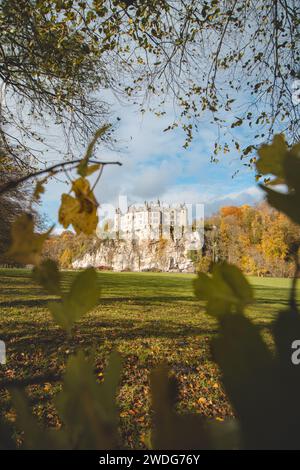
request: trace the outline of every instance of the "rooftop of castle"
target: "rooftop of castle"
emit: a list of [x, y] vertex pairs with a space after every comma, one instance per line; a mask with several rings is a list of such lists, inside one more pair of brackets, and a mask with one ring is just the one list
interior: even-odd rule
[[[184, 203], [172, 205], [169, 204], [158, 200], [157, 202], [150, 201], [150, 202], [145, 201], [144, 204], [133, 204], [129, 206], [128, 205], [127, 213], [130, 212], [137, 212], [150, 210], [150, 211], [154, 210], [158, 211], [159, 210], [175, 210], [186, 209], [186, 204]], [[120, 209], [117, 209], [116, 212], [121, 212]]]

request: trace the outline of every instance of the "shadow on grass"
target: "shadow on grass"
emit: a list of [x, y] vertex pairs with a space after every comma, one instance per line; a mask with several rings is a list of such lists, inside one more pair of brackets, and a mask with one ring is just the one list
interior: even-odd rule
[[205, 327], [196, 327], [172, 321], [164, 321], [158, 320], [144, 321], [139, 325], [137, 322], [128, 320], [106, 321], [90, 321], [86, 320], [76, 325], [72, 339], [68, 337], [65, 332], [50, 323], [45, 325], [42, 329], [34, 322], [27, 321], [23, 323], [21, 328], [18, 322], [10, 323], [10, 330], [0, 336], [9, 344], [12, 339], [12, 345], [14, 350], [27, 350], [30, 345], [30, 339], [36, 348], [46, 346], [48, 351], [52, 351], [56, 350], [57, 345], [63, 345], [66, 340], [68, 344], [76, 345], [84, 340], [84, 346], [89, 346], [99, 342], [109, 340], [116, 343], [125, 340], [132, 340], [151, 339], [155, 338], [160, 339], [181, 339], [185, 337], [198, 336], [207, 336], [215, 334], [218, 330], [209, 326]]
[[50, 299], [44, 299], [40, 298], [38, 299], [24, 299], [16, 300], [18, 299], [13, 300], [9, 300], [0, 302], [0, 309], [3, 308], [24, 307], [41, 307], [45, 306], [46, 307]]
[[[185, 302], [194, 302], [197, 300], [192, 296], [178, 296], [170, 294], [168, 295], [122, 296], [102, 297], [104, 296], [99, 297], [97, 305], [99, 306], [104, 305], [109, 305], [115, 303], [122, 303], [127, 302], [139, 304], [149, 304], [162, 303]], [[47, 297], [40, 292], [36, 292], [36, 297], [26, 299], [24, 292], [20, 293], [17, 289], [4, 292], [1, 290], [2, 296], [6, 294], [9, 299], [0, 301], [0, 308], [25, 307], [40, 307], [45, 306], [46, 308], [48, 301], [57, 300], [57, 298], [52, 296]]]

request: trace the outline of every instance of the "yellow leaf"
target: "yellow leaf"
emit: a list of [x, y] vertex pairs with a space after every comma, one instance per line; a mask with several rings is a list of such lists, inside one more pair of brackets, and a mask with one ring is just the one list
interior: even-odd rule
[[85, 178], [83, 177], [81, 177], [72, 182], [72, 191], [74, 191], [76, 197], [81, 198], [87, 197], [91, 195], [92, 193], [90, 187], [89, 181]]
[[71, 196], [67, 194], [62, 194], [61, 199], [61, 205], [59, 211], [59, 222], [64, 226], [62, 227], [66, 228], [71, 224], [73, 223], [73, 219], [78, 213], [80, 209], [80, 204], [78, 200]]
[[206, 398], [204, 397], [200, 397], [198, 401], [199, 404], [206, 404], [207, 402]]
[[34, 233], [34, 221], [31, 214], [24, 213], [17, 218], [12, 225], [11, 232], [12, 243], [10, 248], [7, 253], [7, 255], [16, 261], [23, 264], [38, 264], [40, 260], [42, 248], [45, 241], [48, 237], [52, 229], [42, 234]]
[[111, 125], [108, 124], [104, 125], [96, 131], [92, 139], [87, 148], [87, 150], [83, 158], [79, 164], [77, 168], [77, 172], [80, 176], [84, 177], [89, 175], [96, 171], [100, 166], [97, 168], [95, 167], [99, 164], [89, 166], [88, 168], [88, 162], [91, 157], [98, 139], [104, 135], [108, 130], [110, 126]]
[[52, 387], [50, 383], [45, 383], [44, 387], [44, 391], [48, 392], [49, 391], [50, 391]]
[[42, 181], [37, 181], [35, 189], [33, 195], [33, 199], [37, 201], [40, 200], [40, 196], [45, 192], [44, 184], [43, 186], [44, 180]]
[[80, 176], [85, 177], [85, 176], [89, 176], [101, 168], [102, 165], [100, 164], [93, 164], [89, 166], [87, 165], [87, 161], [83, 160], [82, 160], [78, 166], [77, 171]]
[[104, 135], [110, 127], [110, 124], [106, 124], [99, 128], [95, 133], [92, 140], [91, 141], [88, 146], [86, 153], [84, 157], [85, 160], [89, 160], [93, 152], [93, 151], [98, 139]]
[[87, 166], [86, 172], [86, 176], [89, 176], [90, 175], [101, 168], [102, 165], [100, 164], [93, 164], [88, 167]]
[[66, 228], [72, 224], [77, 234], [82, 233], [89, 235], [93, 233], [97, 227], [98, 222], [97, 209], [98, 205], [93, 193], [90, 188], [90, 185], [88, 180], [84, 178], [79, 178], [72, 183], [72, 190], [75, 194], [75, 198], [67, 194], [63, 194], [61, 200], [61, 206], [59, 212], [59, 222]]

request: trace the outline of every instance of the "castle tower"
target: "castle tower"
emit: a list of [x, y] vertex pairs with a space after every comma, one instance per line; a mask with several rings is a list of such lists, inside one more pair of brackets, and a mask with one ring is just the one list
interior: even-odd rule
[[114, 220], [114, 232], [119, 233], [121, 229], [121, 215], [120, 210], [118, 207], [115, 211]]
[[188, 213], [187, 208], [185, 203], [181, 205], [180, 212], [180, 216], [181, 234], [183, 236], [186, 230], [186, 228], [188, 225]]

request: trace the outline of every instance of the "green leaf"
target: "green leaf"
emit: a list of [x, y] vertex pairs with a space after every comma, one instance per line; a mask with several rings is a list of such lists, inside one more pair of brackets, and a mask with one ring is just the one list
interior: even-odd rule
[[67, 432], [70, 437], [72, 443], [72, 447], [78, 449], [111, 449], [116, 448], [118, 441], [118, 411], [116, 405], [116, 397], [121, 369], [121, 357], [116, 353], [111, 354], [104, 376], [104, 382], [100, 384], [96, 382], [92, 366], [84, 357], [83, 353], [79, 352], [76, 356], [70, 358], [68, 362], [64, 379], [63, 390], [55, 400], [57, 408], [64, 422]]
[[175, 378], [168, 378], [169, 370], [166, 366], [162, 365], [152, 371], [150, 380], [152, 401], [152, 405], [154, 413], [154, 426], [151, 438], [152, 445], [154, 449], [210, 449], [210, 445], [209, 434], [202, 416], [191, 414], [178, 415], [174, 410], [178, 395], [177, 383]]
[[96, 272], [93, 268], [89, 268], [78, 274], [71, 286], [70, 290], [67, 294], [63, 295], [61, 303], [55, 302], [49, 302], [48, 307], [51, 312], [54, 319], [62, 328], [69, 332], [71, 329], [75, 321], [79, 320], [81, 317], [95, 306], [97, 302], [99, 294], [99, 289], [97, 286], [97, 276]]
[[61, 295], [61, 291], [60, 282], [61, 282], [60, 275], [57, 264], [55, 261], [49, 259], [44, 261], [38, 266], [33, 269], [32, 275], [34, 280], [38, 283], [42, 285], [49, 294], [57, 295]]
[[286, 182], [288, 186], [296, 191], [300, 194], [300, 144], [297, 144], [291, 148], [290, 152], [288, 152], [284, 165], [285, 174], [286, 178]]
[[15, 442], [13, 438], [14, 432], [12, 425], [5, 420], [0, 417], [0, 450], [16, 450], [16, 446]]
[[277, 391], [280, 386], [280, 377], [276, 370], [272, 354], [262, 339], [259, 328], [242, 315], [225, 315], [220, 318], [220, 333], [217, 338], [213, 340], [212, 348], [214, 358], [220, 368], [222, 376], [222, 381], [237, 418], [239, 420], [242, 437], [241, 448], [254, 449], [278, 448], [282, 431], [278, 422], [278, 412], [280, 407], [284, 406]]
[[241, 313], [244, 307], [253, 301], [253, 295], [251, 287], [242, 272], [237, 267], [226, 263], [214, 265], [211, 277], [203, 273], [199, 273], [197, 278], [194, 282], [194, 291], [199, 300], [203, 300], [207, 301], [207, 313], [214, 316], [219, 316], [228, 313]]
[[282, 193], [273, 190], [264, 185], [260, 185], [265, 192], [267, 196], [267, 200], [269, 204], [279, 211], [283, 212], [285, 214], [290, 217], [293, 222], [300, 224], [300, 193]]
[[291, 218], [291, 220], [299, 224], [300, 222], [300, 144], [295, 144], [289, 151], [286, 146], [284, 151], [282, 140], [281, 144], [273, 148], [272, 153], [270, 149], [271, 146], [267, 146], [270, 153], [267, 154], [270, 160], [271, 153], [275, 159], [276, 164], [274, 167], [265, 165], [265, 171], [268, 167], [270, 173], [272, 173], [278, 177], [271, 181], [271, 184], [283, 183], [287, 185], [287, 190], [285, 193], [273, 190], [266, 185], [259, 185], [265, 191], [268, 203], [278, 210], [284, 213]]
[[22, 447], [26, 449], [40, 450], [53, 449], [70, 449], [70, 442], [65, 434], [64, 430], [53, 430], [47, 429], [41, 426], [31, 412], [24, 393], [18, 390], [14, 390], [12, 393], [12, 401], [17, 414], [16, 424], [18, 429], [23, 433], [23, 440]]
[[188, 413], [180, 414], [176, 412], [176, 406], [178, 398], [178, 384], [175, 378], [169, 375], [169, 371], [168, 367], [164, 365], [160, 365], [151, 372], [150, 381], [154, 424], [151, 436], [151, 444], [153, 449], [189, 449], [236, 448], [237, 444], [237, 434], [238, 428], [233, 426], [231, 421], [220, 423], [209, 420], [198, 414], [192, 413]]
[[259, 158], [256, 163], [256, 166], [259, 173], [263, 175], [272, 174], [277, 177], [275, 182], [278, 183], [278, 180], [284, 179], [285, 175], [284, 168], [284, 160], [287, 153], [288, 149], [285, 138], [282, 134], [274, 135], [273, 141], [270, 145], [266, 144], [262, 145], [258, 151]]
[[[280, 376], [280, 385], [277, 387], [276, 394], [280, 403], [284, 403], [284, 406], [279, 406], [276, 411], [277, 417], [277, 433], [280, 433], [280, 448], [299, 449], [299, 432], [300, 408], [298, 405], [300, 393], [300, 381], [299, 366], [294, 365], [291, 358], [292, 354], [295, 350], [292, 347], [294, 340], [299, 340], [300, 336], [300, 316], [296, 309], [292, 308], [290, 311], [280, 311], [272, 326], [272, 330], [275, 344], [275, 356], [276, 364], [278, 368], [276, 372], [278, 378]], [[284, 433], [280, 432], [284, 429]]]

